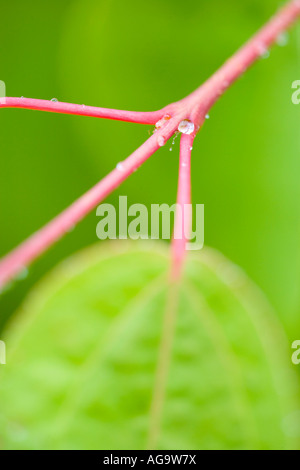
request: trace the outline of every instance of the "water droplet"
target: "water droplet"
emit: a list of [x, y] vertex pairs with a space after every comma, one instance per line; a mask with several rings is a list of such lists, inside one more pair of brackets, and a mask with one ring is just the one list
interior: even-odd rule
[[193, 147], [190, 147], [191, 152], [193, 149]]
[[174, 149], [171, 147], [175, 145], [175, 142], [179, 134], [179, 133], [180, 132], [176, 131], [173, 137], [171, 146], [169, 150], [171, 151]]
[[116, 165], [116, 169], [119, 171], [124, 171], [124, 167], [122, 162], [120, 162]]
[[260, 56], [264, 59], [268, 59], [270, 56], [270, 52], [271, 51], [267, 50]]
[[179, 132], [189, 135], [193, 133], [195, 127], [193, 122], [189, 120], [184, 120], [182, 121], [181, 121], [178, 127]]
[[58, 102], [58, 99], [54, 98], [53, 97], [50, 101], [54, 102]]
[[277, 37], [276, 42], [279, 46], [283, 47], [287, 45], [289, 41], [289, 34], [287, 32], [283, 32]]
[[208, 119], [206, 120], [210, 119], [210, 115], [208, 114], [206, 114], [205, 119]]
[[19, 97], [22, 99], [24, 99], [24, 96]]
[[181, 165], [182, 167], [186, 167], [188, 165], [186, 163], [182, 163]]
[[29, 273], [28, 268], [24, 267], [23, 267], [17, 275], [15, 279], [18, 280], [23, 280], [27, 278], [25, 277], [27, 277]]
[[158, 136], [157, 141], [158, 145], [161, 147], [165, 145], [165, 140], [163, 136]]
[[158, 121], [156, 122], [155, 126], [155, 130], [161, 129], [164, 125], [171, 117], [170, 115], [166, 115]]
[[269, 58], [270, 54], [270, 53], [266, 46], [262, 43], [261, 43], [257, 45], [257, 49], [259, 54], [261, 58], [265, 59]]

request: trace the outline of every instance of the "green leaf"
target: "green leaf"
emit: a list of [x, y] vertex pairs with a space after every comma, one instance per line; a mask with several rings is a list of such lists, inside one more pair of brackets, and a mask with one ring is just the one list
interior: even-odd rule
[[143, 449], [149, 446], [161, 449], [266, 449], [299, 448], [299, 441], [284, 434], [282, 424], [297, 408], [298, 382], [292, 371], [289, 348], [279, 326], [264, 297], [239, 269], [214, 251], [206, 249], [196, 255], [190, 254], [181, 286], [168, 285], [169, 255], [167, 247], [159, 243], [135, 244], [114, 242], [90, 249], [63, 263], [31, 294], [4, 336], [7, 347], [7, 364], [0, 367], [0, 445], [6, 449]]

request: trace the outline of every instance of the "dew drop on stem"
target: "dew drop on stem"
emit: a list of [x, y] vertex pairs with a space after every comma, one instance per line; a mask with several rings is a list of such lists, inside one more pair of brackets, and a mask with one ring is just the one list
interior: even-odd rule
[[157, 141], [158, 145], [161, 147], [165, 145], [165, 140], [163, 136], [158, 136]]
[[155, 129], [154, 132], [159, 129], [160, 129], [165, 125], [168, 120], [170, 120], [171, 116], [167, 114], [168, 115], [166, 115], [158, 121], [157, 121], [155, 125]]
[[178, 131], [184, 134], [190, 135], [191, 134], [194, 132], [195, 126], [193, 122], [189, 120], [186, 119], [186, 120], [181, 121], [178, 127]]
[[124, 170], [124, 167], [122, 162], [120, 162], [116, 165], [116, 169], [121, 172], [125, 171]]
[[176, 131], [173, 137], [171, 146], [169, 150], [170, 151], [174, 150], [173, 149], [174, 144], [175, 146], [175, 142], [179, 134], [178, 130], [177, 133]]
[[260, 56], [264, 59], [266, 59], [270, 57], [270, 51], [266, 49], [265, 52]]
[[257, 49], [259, 54], [262, 59], [266, 59], [269, 58], [270, 54], [270, 52], [265, 45], [266, 44], [260, 43], [257, 45]]
[[23, 267], [17, 275], [15, 279], [18, 280], [22, 280], [26, 279], [29, 273], [29, 272], [28, 268], [24, 267]]
[[289, 41], [289, 34], [286, 32], [282, 32], [282, 33], [278, 35], [276, 41], [277, 45], [283, 47], [287, 45]]
[[58, 99], [57, 98], [53, 98], [49, 101], [56, 102], [58, 102]]

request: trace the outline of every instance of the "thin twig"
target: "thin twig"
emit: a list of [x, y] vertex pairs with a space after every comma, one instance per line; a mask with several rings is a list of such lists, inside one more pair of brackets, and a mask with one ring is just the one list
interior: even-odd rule
[[186, 250], [186, 245], [189, 234], [191, 222], [190, 203], [191, 205], [191, 154], [194, 137], [191, 135], [183, 135], [181, 136], [180, 147], [179, 171], [177, 200], [177, 207], [172, 244], [172, 261], [171, 276], [172, 280], [176, 280], [180, 278], [181, 271], [185, 256]]
[[0, 99], [0, 108], [19, 108], [43, 111], [66, 114], [78, 115], [123, 121], [125, 122], [129, 122], [154, 125], [163, 115], [163, 110], [151, 112], [140, 112], [120, 110], [83, 105], [74, 104], [50, 100], [31, 99], [31, 98], [4, 97]]
[[109, 194], [121, 184], [131, 174], [159, 148], [158, 141], [160, 137], [166, 140], [174, 133], [178, 124], [169, 121], [165, 128], [152, 135], [149, 139], [124, 161], [119, 163], [116, 168], [97, 184], [58, 216], [40, 230], [34, 234], [9, 254], [3, 258], [0, 264], [0, 287], [4, 285], [26, 267], [43, 252], [52, 245], [77, 224], [81, 220]]

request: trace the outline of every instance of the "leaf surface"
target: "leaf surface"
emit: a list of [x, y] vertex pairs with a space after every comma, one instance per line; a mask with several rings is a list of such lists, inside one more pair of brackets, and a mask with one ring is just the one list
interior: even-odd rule
[[[246, 277], [241, 270], [214, 251], [206, 249], [199, 254], [190, 256], [181, 285], [172, 290], [168, 283], [169, 259], [167, 246], [159, 244], [119, 243], [102, 244], [105, 248], [92, 248], [63, 263], [33, 291], [6, 331], [7, 364], [0, 367], [0, 444], [6, 449], [144, 449], [152, 445], [160, 449], [268, 449], [297, 448], [299, 443], [283, 433], [282, 423], [297, 407], [296, 397], [298, 384], [291, 367], [290, 354], [280, 327], [261, 293]], [[174, 329], [165, 322], [170, 297], [173, 302], [171, 317], [174, 322]], [[171, 346], [170, 359], [164, 348], [165, 337], [169, 338]], [[158, 376], [162, 360], [167, 364], [165, 377]]]

